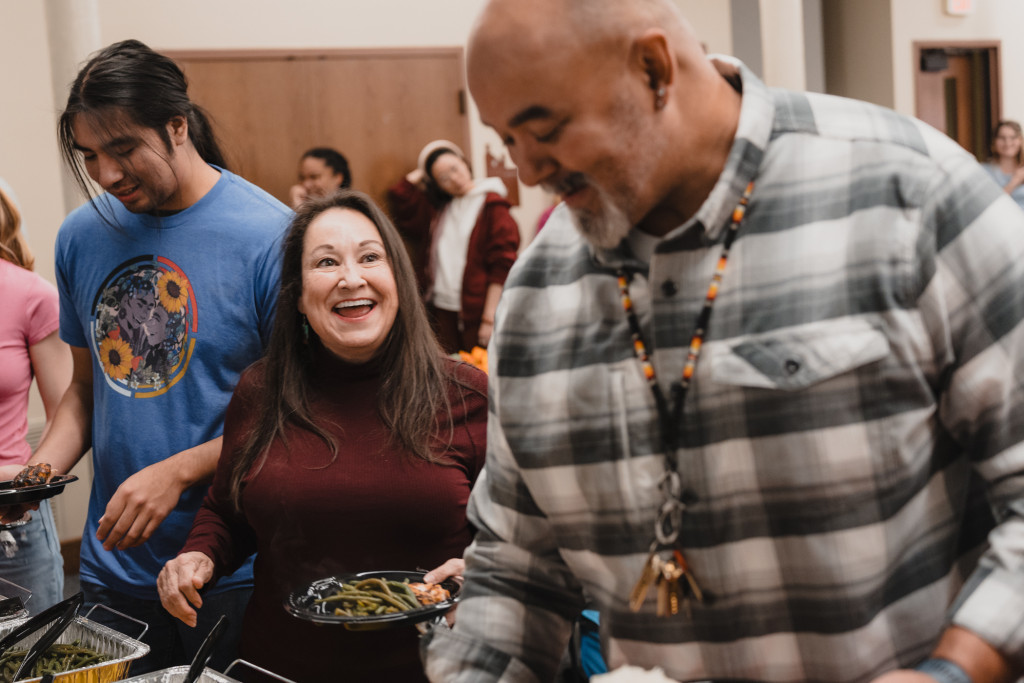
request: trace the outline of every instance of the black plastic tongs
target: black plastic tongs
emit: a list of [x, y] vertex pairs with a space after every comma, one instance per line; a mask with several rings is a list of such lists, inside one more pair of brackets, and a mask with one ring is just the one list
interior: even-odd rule
[[46, 625], [51, 625], [29, 649], [12, 680], [21, 680], [23, 672], [30, 672], [38, 659], [60, 636], [68, 627], [78, 614], [84, 601], [84, 594], [80, 592], [46, 609], [14, 629], [0, 640], [0, 656], [18, 642]]
[[182, 683], [195, 683], [200, 677], [213, 654], [214, 647], [222, 635], [227, 626], [228, 621], [226, 616], [222, 614], [219, 619], [205, 639], [194, 657]]

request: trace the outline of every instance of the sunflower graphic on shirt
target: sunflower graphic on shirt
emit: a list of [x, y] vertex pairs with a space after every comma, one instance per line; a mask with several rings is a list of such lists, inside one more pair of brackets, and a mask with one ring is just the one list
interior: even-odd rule
[[94, 349], [108, 386], [123, 394], [140, 398], [163, 394], [185, 374], [194, 346], [197, 327], [194, 292], [189, 279], [181, 269], [164, 257], [148, 255], [134, 258], [119, 265], [107, 278], [96, 296], [92, 324], [92, 337]]

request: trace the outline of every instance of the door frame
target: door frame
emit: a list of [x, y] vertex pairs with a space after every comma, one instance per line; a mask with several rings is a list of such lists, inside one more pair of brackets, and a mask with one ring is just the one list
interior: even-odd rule
[[990, 120], [986, 132], [986, 139], [990, 138], [992, 129], [1003, 118], [1002, 107], [1002, 95], [1001, 40], [980, 40], [950, 41], [916, 41], [912, 42], [913, 56], [914, 91], [915, 99], [914, 108], [915, 116], [921, 117], [920, 103], [924, 97], [921, 75], [921, 60], [923, 51], [938, 49], [957, 51], [961, 50], [974, 51], [985, 51], [989, 52], [988, 68]]

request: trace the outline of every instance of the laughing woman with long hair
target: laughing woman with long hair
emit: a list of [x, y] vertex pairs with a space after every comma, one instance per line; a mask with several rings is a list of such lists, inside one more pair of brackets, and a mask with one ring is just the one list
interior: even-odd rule
[[354, 632], [307, 623], [287, 614], [282, 606], [290, 591], [326, 576], [363, 571], [447, 566], [456, 570], [472, 535], [465, 510], [471, 488], [483, 465], [486, 442], [486, 376], [476, 369], [445, 357], [433, 336], [401, 238], [388, 219], [364, 194], [344, 189], [335, 195], [302, 203], [286, 238], [276, 321], [266, 357], [244, 373], [227, 412], [223, 451], [213, 484], [181, 554], [166, 565], [158, 581], [162, 602], [170, 613], [193, 625], [201, 599], [197, 591], [256, 551], [254, 592], [243, 625], [241, 656], [252, 662], [297, 681], [423, 681], [415, 628]]

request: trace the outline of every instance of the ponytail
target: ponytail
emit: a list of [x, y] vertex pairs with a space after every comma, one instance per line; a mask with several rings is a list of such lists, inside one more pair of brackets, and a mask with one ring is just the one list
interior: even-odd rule
[[224, 169], [228, 168], [227, 162], [213, 131], [209, 115], [202, 107], [193, 103], [188, 118], [189, 138], [201, 158], [208, 163]]

